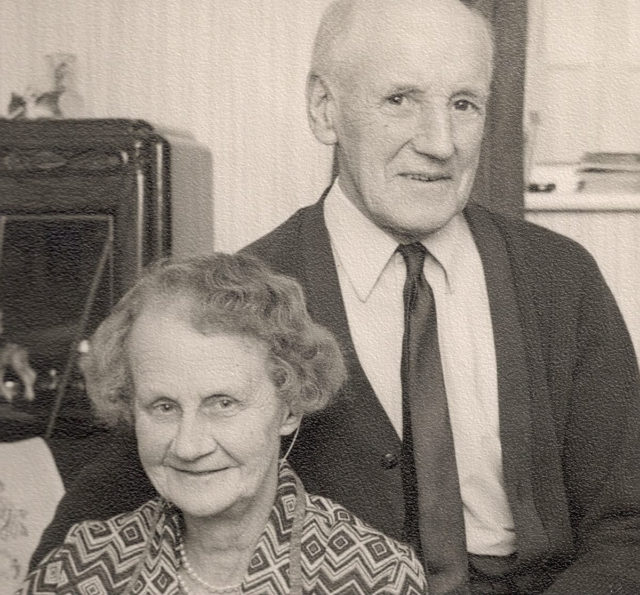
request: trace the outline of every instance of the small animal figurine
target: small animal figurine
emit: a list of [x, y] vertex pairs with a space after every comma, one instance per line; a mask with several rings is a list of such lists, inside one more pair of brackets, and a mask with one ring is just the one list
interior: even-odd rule
[[24, 387], [24, 397], [29, 401], [33, 401], [35, 397], [34, 389], [36, 377], [36, 373], [30, 365], [27, 350], [19, 345], [8, 341], [2, 338], [3, 331], [2, 312], [0, 309], [0, 393], [4, 396], [7, 401], [12, 402], [14, 394], [5, 384], [4, 377], [7, 368], [12, 368], [21, 381]]
[[41, 92], [37, 89], [29, 86], [23, 96], [13, 93], [8, 108], [8, 119], [18, 120], [46, 118], [59, 118], [63, 116], [58, 103], [61, 92], [53, 90], [54, 91]]

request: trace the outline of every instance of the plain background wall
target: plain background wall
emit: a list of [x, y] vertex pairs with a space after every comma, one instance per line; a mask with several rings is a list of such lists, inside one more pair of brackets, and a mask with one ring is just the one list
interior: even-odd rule
[[640, 0], [529, 0], [529, 46], [527, 70], [526, 109], [538, 113], [540, 120], [534, 151], [536, 162], [577, 162], [585, 151], [615, 151], [640, 152]]
[[28, 85], [38, 83], [46, 71], [46, 55], [53, 52], [68, 52], [78, 55], [78, 88], [83, 97], [88, 116], [142, 118], [156, 124], [188, 131], [209, 148], [213, 159], [213, 187], [215, 223], [213, 248], [234, 251], [273, 228], [299, 207], [316, 201], [330, 178], [331, 150], [315, 141], [307, 125], [304, 97], [305, 80], [313, 37], [321, 14], [329, 0], [0, 0], [0, 115], [5, 115], [11, 91], [23, 93]]
[[[312, 40], [320, 15], [330, 0], [0, 0], [0, 114], [5, 113], [11, 90], [21, 92], [42, 77], [48, 52], [71, 52], [78, 56], [78, 82], [89, 116], [143, 118], [155, 124], [187, 130], [210, 149], [213, 159], [214, 249], [235, 250], [275, 227], [297, 208], [315, 201], [330, 179], [331, 150], [317, 143], [307, 127], [304, 100], [304, 85]], [[538, 112], [542, 120], [535, 148], [537, 161], [574, 161], [586, 150], [640, 150], [640, 0], [529, 0], [531, 42], [528, 69], [527, 108]]]

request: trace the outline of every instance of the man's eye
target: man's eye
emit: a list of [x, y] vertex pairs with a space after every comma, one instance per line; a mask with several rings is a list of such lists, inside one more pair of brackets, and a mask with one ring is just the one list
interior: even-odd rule
[[157, 401], [152, 406], [152, 411], [157, 414], [162, 415], [171, 413], [176, 410], [176, 405], [169, 401]]
[[480, 107], [476, 104], [466, 99], [459, 99], [454, 102], [454, 107], [457, 111], [461, 111], [465, 112], [470, 111], [480, 112]]

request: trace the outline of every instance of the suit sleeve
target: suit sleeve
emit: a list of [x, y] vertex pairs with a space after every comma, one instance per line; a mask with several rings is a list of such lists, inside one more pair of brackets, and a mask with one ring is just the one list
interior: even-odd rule
[[30, 561], [30, 570], [34, 569], [48, 552], [61, 545], [73, 524], [88, 520], [104, 520], [119, 513], [132, 511], [156, 494], [140, 464], [134, 440], [129, 437], [122, 437], [106, 443], [103, 451], [89, 464], [80, 471], [57, 507], [54, 518], [43, 534], [39, 544]]
[[[563, 470], [576, 548], [572, 564], [560, 574], [547, 593], [551, 595], [581, 593], [596, 595], [608, 593], [625, 594], [640, 594], [640, 389], [637, 360], [628, 332], [614, 298], [591, 258], [584, 270], [575, 335], [575, 349], [566, 349], [573, 355], [570, 380], [570, 398], [565, 425], [563, 448]], [[556, 358], [563, 358], [562, 350], [556, 345]]]

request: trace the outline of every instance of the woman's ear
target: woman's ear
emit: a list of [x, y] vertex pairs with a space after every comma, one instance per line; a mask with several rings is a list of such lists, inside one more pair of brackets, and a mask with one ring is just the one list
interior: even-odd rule
[[283, 415], [282, 422], [280, 428], [280, 435], [282, 436], [289, 435], [297, 429], [301, 421], [302, 415], [292, 413], [288, 406], [283, 410]]
[[310, 74], [307, 81], [307, 112], [310, 126], [316, 138], [322, 143], [328, 145], [334, 145], [337, 141], [337, 136], [335, 132], [335, 100], [331, 91], [325, 81], [319, 76], [314, 74]]

